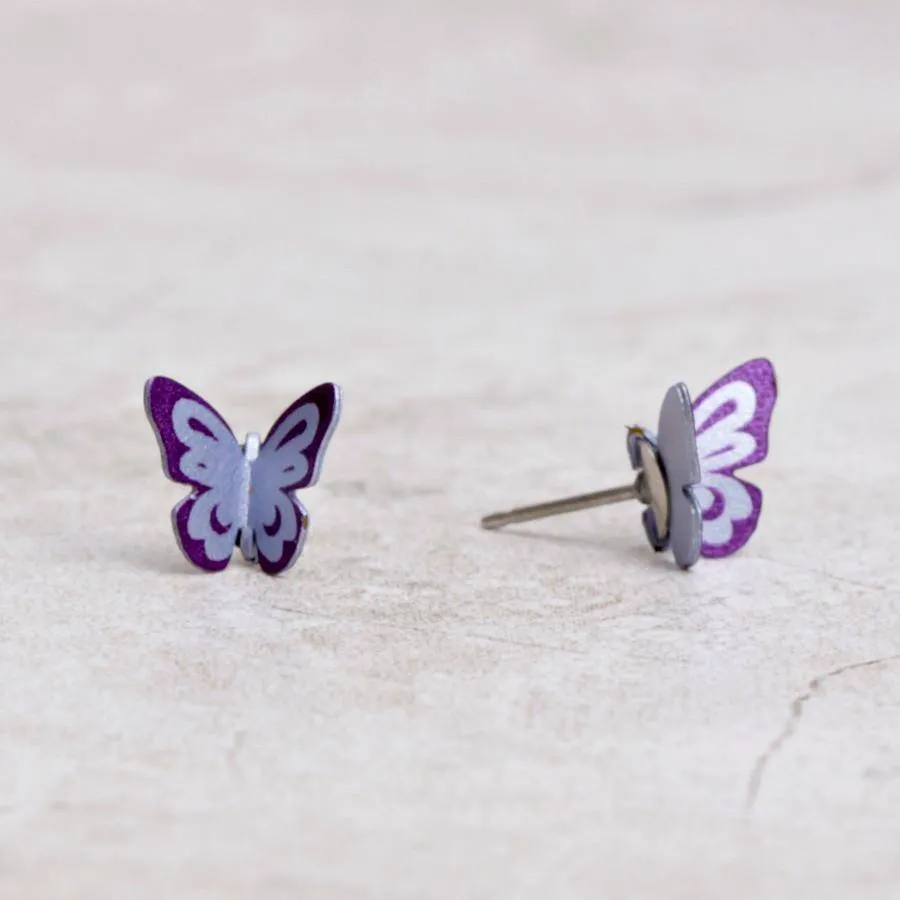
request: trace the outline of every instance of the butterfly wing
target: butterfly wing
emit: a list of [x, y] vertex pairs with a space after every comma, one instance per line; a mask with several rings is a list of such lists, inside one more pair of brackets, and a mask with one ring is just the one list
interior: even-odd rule
[[756, 359], [739, 366], [718, 381], [699, 397], [693, 406], [701, 473], [700, 484], [693, 490], [703, 516], [703, 541], [701, 552], [705, 557], [724, 557], [732, 554], [745, 545], [756, 529], [762, 509], [762, 492], [755, 486], [735, 476], [735, 470], [761, 462], [768, 455], [768, 432], [777, 395], [777, 384], [773, 366], [767, 359]]
[[249, 475], [240, 446], [224, 420], [210, 404], [184, 386], [169, 378], [159, 376], [148, 379], [145, 386], [145, 410], [159, 443], [164, 471], [171, 480], [192, 486], [193, 491], [172, 509], [172, 520], [176, 538], [186, 558], [197, 567], [209, 571], [224, 570], [230, 559], [240, 523], [245, 514]]
[[266, 437], [252, 466], [248, 527], [253, 530], [259, 564], [265, 573], [274, 575], [286, 570], [294, 563], [302, 550], [307, 531], [308, 513], [292, 492], [313, 485], [318, 479], [325, 451], [339, 419], [341, 403], [340, 389], [333, 383], [323, 383], [303, 395], [280, 416]]

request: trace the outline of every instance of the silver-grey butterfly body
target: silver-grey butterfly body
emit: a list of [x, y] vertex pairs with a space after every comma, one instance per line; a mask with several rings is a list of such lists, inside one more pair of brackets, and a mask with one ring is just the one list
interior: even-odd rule
[[629, 438], [629, 453], [633, 467], [639, 470], [643, 467], [640, 450], [641, 442], [652, 447], [663, 474], [667, 491], [668, 522], [657, 524], [653, 508], [645, 509], [643, 516], [643, 524], [649, 541], [656, 550], [672, 549], [677, 564], [683, 568], [692, 567], [699, 558], [702, 541], [702, 519], [700, 510], [691, 488], [700, 482], [701, 477], [692, 407], [689, 392], [684, 384], [677, 384], [670, 388], [663, 401], [657, 434], [645, 430]]

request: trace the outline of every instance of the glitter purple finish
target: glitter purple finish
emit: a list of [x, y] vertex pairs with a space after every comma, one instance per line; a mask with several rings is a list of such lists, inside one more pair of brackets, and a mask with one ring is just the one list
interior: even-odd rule
[[318, 478], [325, 449], [340, 417], [340, 388], [329, 383], [318, 385], [290, 406], [276, 421], [255, 459], [249, 459], [219, 413], [195, 393], [169, 378], [153, 377], [145, 385], [145, 409], [159, 443], [163, 468], [169, 479], [192, 486], [194, 490], [171, 511], [176, 540], [189, 562], [206, 571], [219, 571], [227, 566], [240, 533], [252, 533], [254, 556], [265, 573], [275, 575], [290, 567], [299, 556], [306, 538], [308, 515], [292, 491], [312, 485]]
[[735, 368], [704, 392], [693, 405], [701, 473], [700, 483], [693, 490], [702, 510], [703, 530], [702, 556], [719, 558], [731, 555], [744, 546], [757, 528], [762, 509], [763, 496], [760, 489], [736, 476], [735, 471], [766, 459], [769, 446], [768, 432], [777, 395], [777, 382], [773, 366], [767, 359], [755, 359]]

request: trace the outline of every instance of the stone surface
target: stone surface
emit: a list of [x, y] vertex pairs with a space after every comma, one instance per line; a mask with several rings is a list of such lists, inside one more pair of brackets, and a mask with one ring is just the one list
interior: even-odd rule
[[[892, 487], [900, 481], [900, 57], [900, 12], [892, 2], [456, 2], [314, 3], [154, 0], [8, 0], [0, 11], [0, 501], [0, 896], [18, 898], [648, 898], [897, 898], [900, 882], [900, 597]], [[654, 421], [665, 387], [682, 378], [696, 391], [753, 355], [770, 355], [782, 379], [769, 460], [751, 475], [768, 493], [761, 529], [741, 556], [682, 573], [646, 548], [636, 506], [599, 510], [492, 534], [477, 528], [483, 512], [628, 481], [624, 425]], [[236, 561], [218, 577], [189, 572], [169, 533], [168, 512], [183, 490], [165, 481], [140, 401], [144, 377], [158, 372], [181, 379], [216, 404], [238, 432], [265, 428], [290, 400], [320, 379], [342, 383], [347, 406], [318, 486], [305, 495], [313, 526], [304, 556], [290, 575], [274, 581]]]

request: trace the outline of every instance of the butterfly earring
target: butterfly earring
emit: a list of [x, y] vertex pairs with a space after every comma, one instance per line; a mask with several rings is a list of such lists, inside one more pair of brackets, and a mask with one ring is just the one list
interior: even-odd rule
[[175, 538], [188, 561], [207, 572], [225, 569], [236, 545], [247, 562], [258, 562], [262, 571], [273, 576], [291, 567], [299, 556], [307, 536], [308, 514], [293, 492], [317, 483], [324, 453], [340, 417], [341, 393], [337, 385], [325, 382], [303, 395], [283, 412], [262, 442], [259, 435], [251, 432], [241, 446], [220, 414], [202, 398], [174, 380], [159, 376], [148, 379], [144, 388], [145, 410], [158, 440], [164, 472], [171, 480], [191, 486], [194, 490], [171, 510]]
[[634, 484], [487, 516], [482, 521], [482, 527], [493, 530], [507, 525], [632, 499], [644, 503], [643, 523], [648, 542], [657, 552], [671, 547], [677, 564], [687, 570], [701, 557], [727, 557], [744, 546], [756, 529], [762, 509], [762, 490], [734, 475], [737, 470], [760, 462], [767, 456], [769, 427], [778, 389], [774, 369], [769, 360], [757, 359], [741, 365], [720, 379], [692, 404], [687, 387], [680, 383], [670, 388], [663, 401], [656, 434], [643, 427], [628, 428], [627, 448], [632, 467], [638, 473]]

